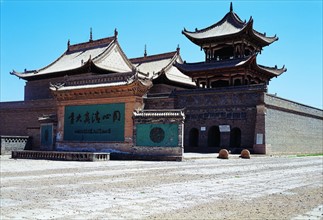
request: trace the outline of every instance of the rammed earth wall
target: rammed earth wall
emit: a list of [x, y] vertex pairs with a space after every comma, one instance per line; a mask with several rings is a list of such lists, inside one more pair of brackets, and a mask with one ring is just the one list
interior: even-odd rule
[[269, 154], [314, 153], [323, 153], [323, 111], [319, 109], [314, 108], [297, 103], [267, 94], [265, 95], [266, 113], [265, 119], [266, 135], [266, 143], [269, 148]]

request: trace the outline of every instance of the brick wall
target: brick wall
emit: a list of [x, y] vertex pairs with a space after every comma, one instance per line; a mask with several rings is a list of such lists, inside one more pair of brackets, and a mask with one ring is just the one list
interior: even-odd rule
[[[247, 148], [252, 150], [254, 143], [254, 139], [257, 110], [257, 105], [263, 102], [263, 97], [265, 90], [265, 86], [245, 86], [243, 87], [236, 87], [213, 89], [198, 89], [186, 91], [177, 91], [175, 94], [175, 108], [180, 109], [185, 108], [185, 116], [186, 114], [185, 124], [184, 143], [185, 151], [206, 152], [217, 152], [222, 148], [226, 148], [238, 153], [243, 148]], [[220, 125], [229, 125], [231, 130], [238, 129], [241, 131], [241, 140], [240, 147], [236, 148], [231, 146], [230, 138], [231, 132], [221, 132], [220, 137], [219, 145], [216, 144], [211, 146], [209, 138], [215, 135], [211, 132]], [[197, 129], [198, 133], [198, 146], [190, 146], [190, 133], [192, 129]]]
[[64, 82], [64, 78], [62, 77], [58, 77], [60, 78], [55, 78], [45, 79], [33, 81], [27, 81], [25, 87], [25, 100], [29, 100], [46, 99], [52, 99], [52, 97], [53, 97], [49, 88], [50, 84], [50, 83], [63, 82]]
[[144, 99], [145, 106], [145, 109], [174, 109], [174, 99], [173, 97], [165, 96], [150, 96]]
[[168, 93], [168, 94], [172, 92], [172, 91], [176, 89], [177, 90], [181, 90], [183, 89], [177, 86], [173, 86], [165, 84], [154, 84], [152, 88], [149, 90], [149, 94], [153, 94]]
[[266, 109], [265, 123], [266, 133], [266, 145], [270, 145], [270, 154], [313, 153], [323, 153], [323, 111], [319, 109], [314, 108], [297, 103], [267, 94], [265, 97]]
[[56, 114], [55, 100], [34, 100], [36, 101], [6, 102], [1, 102], [0, 109], [0, 135], [23, 136], [30, 136], [33, 148], [39, 147], [39, 134], [40, 124], [38, 118], [44, 115], [49, 114]]
[[24, 136], [28, 135], [27, 128], [32, 127], [39, 127], [40, 125], [38, 121], [38, 117], [40, 117], [45, 114], [56, 114], [55, 100], [36, 100], [35, 101], [7, 102], [1, 102], [0, 109], [0, 135], [17, 135]]

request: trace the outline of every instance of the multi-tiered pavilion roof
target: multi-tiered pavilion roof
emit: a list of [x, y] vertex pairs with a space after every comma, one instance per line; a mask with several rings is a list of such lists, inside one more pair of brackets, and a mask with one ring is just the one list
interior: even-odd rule
[[276, 77], [286, 71], [286, 68], [268, 67], [257, 64], [256, 59], [257, 55], [261, 52], [263, 47], [267, 46], [279, 39], [275, 36], [266, 37], [266, 33], [261, 33], [253, 29], [253, 18], [251, 17], [248, 22], [242, 21], [234, 11], [231, 2], [230, 10], [221, 20], [210, 26], [199, 30], [191, 31], [183, 30], [182, 32], [190, 41], [199, 46], [205, 53], [205, 61], [198, 63], [176, 63], [175, 66], [182, 72], [193, 79], [198, 86], [210, 88], [211, 87], [238, 85], [258, 84], [261, 83], [268, 84], [271, 78]]

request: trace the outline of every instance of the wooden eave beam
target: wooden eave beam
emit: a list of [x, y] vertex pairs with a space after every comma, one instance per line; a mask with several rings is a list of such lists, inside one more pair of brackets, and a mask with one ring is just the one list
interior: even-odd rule
[[79, 99], [105, 98], [119, 97], [132, 96], [142, 96], [146, 93], [147, 93], [149, 89], [152, 86], [146, 86], [137, 81], [135, 82], [130, 84], [118, 86], [105, 87], [91, 88], [84, 88], [69, 90], [62, 90], [52, 91], [55, 98], [60, 101], [64, 100]]

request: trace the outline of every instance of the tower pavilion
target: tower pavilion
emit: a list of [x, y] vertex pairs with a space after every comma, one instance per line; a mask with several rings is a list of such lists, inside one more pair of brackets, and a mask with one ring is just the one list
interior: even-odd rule
[[177, 63], [176, 67], [185, 74], [193, 79], [197, 87], [204, 88], [211, 88], [231, 86], [249, 85], [254, 84], [264, 84], [268, 85], [270, 80], [286, 71], [286, 68], [268, 67], [257, 64], [257, 56], [263, 49], [279, 39], [275, 36], [266, 36], [266, 33], [261, 33], [253, 29], [253, 19], [251, 16], [248, 22], [242, 21], [234, 11], [231, 2], [230, 10], [221, 20], [210, 26], [202, 29], [195, 29], [195, 31], [189, 31], [184, 28], [182, 32], [189, 40], [200, 47], [205, 52], [205, 61], [197, 63]]

